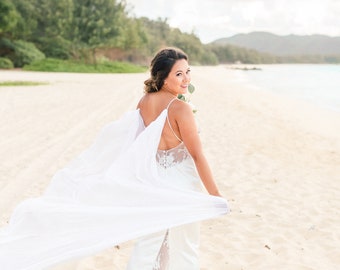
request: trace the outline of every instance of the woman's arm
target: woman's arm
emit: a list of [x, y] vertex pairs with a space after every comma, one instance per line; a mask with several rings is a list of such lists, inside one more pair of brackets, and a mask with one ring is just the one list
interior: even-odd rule
[[199, 136], [197, 127], [191, 107], [187, 104], [178, 102], [176, 107], [175, 115], [175, 119], [178, 126], [181, 137], [188, 150], [194, 161], [199, 175], [205, 187], [209, 194], [216, 196], [221, 196], [221, 195], [215, 182], [210, 168], [206, 158], [204, 155], [200, 138]]

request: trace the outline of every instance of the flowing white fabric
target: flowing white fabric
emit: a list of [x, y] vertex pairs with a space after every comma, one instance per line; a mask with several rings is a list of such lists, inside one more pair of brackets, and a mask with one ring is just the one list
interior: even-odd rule
[[125, 241], [185, 224], [214, 217], [228, 212], [227, 202], [223, 199], [179, 186], [165, 181], [159, 170], [159, 164], [156, 159], [157, 149], [167, 113], [166, 109], [148, 127], [144, 126], [139, 110], [126, 113], [122, 118], [106, 126], [91, 147], [85, 151], [65, 168], [56, 173], [44, 194], [40, 197], [24, 201], [15, 209], [8, 226], [0, 230], [0, 269], [5, 270], [33, 270], [43, 269], [68, 259], [89, 255]]
[[[199, 223], [197, 222], [171, 228], [167, 230], [142, 237], [136, 243], [128, 264], [127, 270], [176, 270], [180, 269], [191, 270], [199, 270], [199, 242], [200, 236], [199, 227]], [[202, 192], [202, 184], [193, 161], [188, 151], [183, 142], [173, 148], [168, 150], [158, 150], [156, 156], [158, 172], [161, 179], [164, 183], [178, 189]]]

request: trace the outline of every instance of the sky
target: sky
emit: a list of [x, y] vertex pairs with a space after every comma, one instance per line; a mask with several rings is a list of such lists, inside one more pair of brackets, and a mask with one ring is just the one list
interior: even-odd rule
[[138, 17], [144, 16], [151, 19], [166, 18], [170, 26], [179, 28], [182, 32], [195, 33], [203, 43], [208, 43], [220, 38], [229, 37], [239, 33], [247, 33], [255, 31], [264, 31], [279, 35], [287, 35], [291, 34], [302, 35], [320, 34], [332, 36], [340, 36], [340, 0], [126, 0], [131, 11], [131, 15]]

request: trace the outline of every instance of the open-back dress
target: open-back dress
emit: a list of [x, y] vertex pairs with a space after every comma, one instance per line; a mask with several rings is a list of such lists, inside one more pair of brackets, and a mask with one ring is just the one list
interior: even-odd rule
[[139, 109], [124, 114], [120, 119], [105, 126], [93, 144], [64, 168], [55, 174], [50, 184], [42, 196], [26, 200], [17, 206], [12, 215], [8, 225], [0, 230], [0, 270], [31, 270], [46, 269], [51, 266], [67, 260], [94, 254], [104, 249], [132, 239], [138, 239], [128, 265], [129, 270], [150, 270], [199, 269], [198, 262], [199, 221], [227, 213], [228, 207], [225, 199], [204, 193], [194, 163], [183, 142], [173, 149], [165, 150], [158, 149], [161, 134], [167, 118], [168, 107], [151, 123], [145, 128]]

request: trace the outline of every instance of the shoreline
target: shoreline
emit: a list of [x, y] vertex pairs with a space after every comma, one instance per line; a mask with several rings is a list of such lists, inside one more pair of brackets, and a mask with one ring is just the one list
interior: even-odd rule
[[[340, 223], [338, 212], [340, 208], [340, 167], [340, 115], [303, 102], [276, 95], [267, 91], [254, 91], [246, 84], [234, 77], [234, 73], [222, 66], [212, 67], [200, 67], [192, 66], [192, 80], [196, 90], [190, 99], [198, 110], [196, 114], [205, 153], [222, 193], [230, 201], [231, 214], [201, 223], [201, 270], [268, 269], [335, 269], [340, 263], [338, 239], [340, 235], [337, 229]], [[0, 152], [5, 154], [0, 155], [0, 225], [4, 225], [16, 205], [25, 198], [39, 196], [45, 189], [54, 173], [65, 165], [89, 145], [104, 125], [119, 118], [124, 112], [134, 109], [138, 100], [143, 94], [143, 81], [148, 77], [148, 73], [132, 74], [100, 74], [16, 72], [0, 71], [0, 81], [8, 79], [38, 81], [49, 80], [50, 85], [14, 87], [0, 87]], [[59, 270], [107, 269], [124, 269], [132, 247], [132, 241], [120, 245], [120, 249], [111, 248], [96, 255], [55, 268]]]
[[[318, 107], [340, 113], [340, 96], [338, 93], [338, 85], [340, 84], [340, 80], [335, 76], [340, 70], [340, 65], [336, 64], [263, 64], [245, 65], [223, 65], [227, 68], [239, 72], [234, 74], [240, 77], [243, 84], [247, 84], [248, 87], [255, 90], [270, 92], [280, 96], [287, 97], [303, 102], [312, 103]], [[270, 73], [270, 75], [266, 77], [265, 73]], [[278, 82], [272, 80], [276, 77]], [[253, 72], [244, 72], [246, 71], [255, 71]], [[314, 80], [313, 75], [317, 78]], [[325, 90], [318, 90], [327, 88]]]

